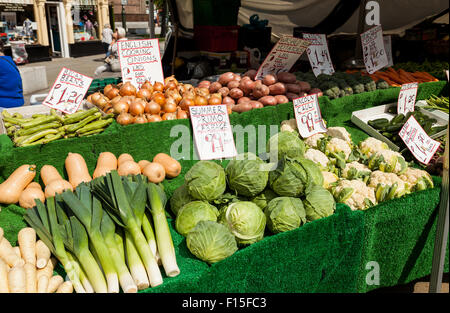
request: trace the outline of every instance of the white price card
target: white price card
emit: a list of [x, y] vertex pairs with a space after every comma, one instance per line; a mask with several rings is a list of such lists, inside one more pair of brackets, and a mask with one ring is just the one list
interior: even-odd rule
[[277, 74], [280, 72], [288, 72], [292, 67], [298, 59], [305, 51], [310, 44], [309, 41], [291, 36], [284, 35], [280, 39], [269, 53], [259, 68], [255, 79], [262, 79], [265, 75], [270, 74]]
[[418, 83], [416, 82], [412, 82], [414, 83], [410, 83], [402, 84], [398, 99], [397, 108], [398, 115], [399, 114], [405, 114], [409, 112], [414, 112], [415, 105], [416, 101], [415, 102], [418, 88]]
[[49, 93], [43, 102], [43, 104], [60, 111], [69, 114], [76, 112], [81, 104], [85, 95], [87, 92], [94, 78], [89, 77], [67, 68], [63, 67], [56, 79]]
[[406, 145], [411, 152], [418, 161], [424, 164], [428, 164], [440, 145], [440, 142], [436, 141], [429, 137], [414, 117], [415, 116], [410, 116], [410, 117], [400, 130], [399, 135]]
[[196, 146], [197, 152], [200, 160], [209, 160], [235, 157], [237, 154], [226, 105], [210, 105], [206, 106], [193, 106], [189, 107], [194, 137], [194, 141]]
[[303, 39], [308, 40], [310, 43], [306, 51], [309, 60], [313, 71], [316, 77], [321, 74], [331, 75], [335, 72], [330, 56], [327, 43], [326, 34], [317, 34], [303, 33]]
[[164, 82], [164, 78], [160, 54], [159, 42], [158, 39], [146, 39], [142, 40], [134, 40], [118, 41], [118, 52], [123, 82], [131, 82], [137, 89], [147, 80], [153, 84], [156, 82]]
[[371, 74], [387, 66], [388, 64], [388, 58], [387, 58], [383, 40], [382, 29], [380, 25], [378, 25], [365, 32], [361, 34], [361, 41], [362, 45], [364, 62], [368, 73]]
[[393, 61], [392, 52], [392, 45], [391, 36], [383, 36], [384, 47], [388, 61], [387, 67], [390, 67], [394, 65]]
[[294, 99], [293, 101], [294, 109], [297, 125], [300, 134], [304, 139], [318, 133], [323, 133], [327, 131], [322, 118], [318, 102], [318, 98], [317, 94], [312, 94], [314, 95], [310, 95]]
[[449, 82], [449, 70], [446, 70], [446, 75]]

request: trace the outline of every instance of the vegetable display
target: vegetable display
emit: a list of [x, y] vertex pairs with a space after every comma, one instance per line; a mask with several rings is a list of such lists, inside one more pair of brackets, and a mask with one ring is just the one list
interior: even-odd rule
[[86, 110], [81, 109], [74, 113], [60, 115], [52, 108], [49, 114], [34, 114], [29, 118], [25, 118], [19, 113], [10, 114], [7, 110], [2, 110], [2, 118], [8, 135], [16, 147], [21, 147], [39, 144], [45, 144], [58, 139], [87, 136], [103, 132], [113, 121], [113, 114], [108, 114], [102, 115], [97, 107]]
[[402, 69], [409, 72], [426, 72], [435, 77], [441, 80], [447, 79], [445, 71], [449, 69], [449, 65], [448, 61], [430, 61], [426, 60], [422, 63], [412, 62], [403, 62], [397, 63], [392, 67], [397, 70]]
[[449, 112], [449, 98], [444, 96], [438, 97], [434, 95], [433, 95], [428, 99], [426, 101], [427, 105], [422, 107], [422, 108], [427, 109], [433, 109], [443, 111], [443, 112], [448, 114]]
[[13, 248], [10, 242], [5, 238], [3, 229], [0, 226], [0, 293], [72, 293], [73, 289], [71, 281], [64, 281], [63, 277], [59, 275], [54, 275], [53, 272], [56, 262], [46, 244], [41, 240], [36, 240], [36, 233], [33, 228], [27, 227], [20, 230], [18, 234], [18, 246]]
[[372, 74], [365, 73], [361, 73], [371, 78], [375, 82], [383, 81], [387, 82], [390, 86], [399, 87], [403, 84], [408, 83], [416, 82], [420, 83], [438, 81], [438, 79], [432, 75], [424, 71], [419, 71], [409, 72], [402, 68], [397, 67], [397, 70], [392, 67], [388, 67], [387, 69], [378, 71]]

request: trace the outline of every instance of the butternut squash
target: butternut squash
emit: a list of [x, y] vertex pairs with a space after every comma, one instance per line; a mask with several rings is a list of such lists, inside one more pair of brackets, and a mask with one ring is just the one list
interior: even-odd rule
[[149, 181], [154, 183], [158, 183], [162, 182], [165, 178], [166, 173], [164, 167], [160, 164], [155, 162], [151, 162], [146, 166], [142, 172], [148, 179]]
[[178, 161], [171, 157], [167, 154], [163, 153], [159, 153], [153, 158], [153, 162], [159, 163], [160, 164], [164, 167], [165, 171], [167, 177], [172, 178], [177, 177], [181, 172], [181, 165]]
[[26, 189], [29, 188], [36, 188], [42, 190], [42, 188], [40, 184], [36, 182], [31, 182], [26, 188]]
[[134, 161], [134, 159], [131, 155], [127, 153], [124, 153], [120, 155], [118, 159], [118, 166], [120, 166], [120, 164], [126, 161]]
[[118, 173], [120, 176], [135, 175], [141, 174], [141, 170], [138, 164], [139, 163], [137, 163], [133, 161], [125, 161], [121, 163], [118, 168]]
[[146, 160], [140, 160], [138, 163], [139, 167], [140, 165], [141, 171], [143, 173], [144, 168], [151, 163], [150, 161]]
[[7, 204], [13, 204], [18, 202], [22, 192], [26, 187], [34, 178], [36, 174], [36, 166], [32, 165], [24, 164], [16, 169], [0, 186], [0, 203]]
[[40, 201], [44, 203], [45, 201], [45, 195], [39, 185], [39, 188], [31, 186], [26, 188], [22, 192], [19, 199], [19, 205], [24, 208], [27, 209], [33, 208], [36, 204], [34, 199], [39, 199]]
[[66, 190], [70, 190], [73, 191], [73, 187], [71, 183], [70, 183], [66, 180], [60, 179], [62, 180], [55, 180], [45, 187], [45, 198], [52, 197], [54, 197], [56, 193], [57, 194], [61, 193]]
[[118, 161], [115, 155], [110, 152], [101, 152], [99, 156], [97, 162], [96, 169], [94, 170], [93, 177], [94, 179], [98, 177], [103, 176], [107, 173], [113, 170], [117, 170], [118, 165]]
[[50, 165], [45, 165], [41, 168], [40, 175], [45, 186], [46, 186], [55, 180], [60, 180], [64, 179], [62, 177], [54, 166]]
[[76, 153], [70, 153], [70, 151], [65, 160], [65, 167], [68, 175], [68, 179], [73, 188], [76, 188], [80, 183], [85, 182], [91, 182], [92, 178], [89, 173], [86, 163], [84, 159], [80, 154]]

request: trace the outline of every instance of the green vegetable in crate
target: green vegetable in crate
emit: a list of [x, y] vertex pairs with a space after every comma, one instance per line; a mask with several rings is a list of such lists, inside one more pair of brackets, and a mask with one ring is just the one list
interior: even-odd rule
[[318, 219], [332, 215], [334, 213], [336, 204], [333, 195], [326, 189], [321, 186], [316, 185], [311, 187], [311, 189], [307, 191], [305, 198], [303, 202], [305, 209], [306, 215], [306, 219], [309, 221], [317, 220]]
[[345, 168], [343, 169], [341, 173], [342, 177], [348, 180], [358, 179], [363, 181], [363, 182], [367, 183], [372, 172], [371, 171], [367, 166], [363, 164], [356, 161], [352, 161], [354, 162], [347, 163]]
[[263, 237], [266, 224], [266, 217], [262, 210], [254, 203], [249, 201], [242, 201], [230, 204], [225, 210], [223, 215], [220, 216], [219, 222], [227, 226], [235, 237], [238, 244], [241, 245], [249, 245], [261, 240]]
[[225, 211], [222, 209], [225, 209], [232, 203], [240, 201], [247, 201], [249, 200], [245, 197], [236, 195], [229, 192], [227, 192], [223, 194], [218, 198], [212, 201], [211, 200], [211, 204], [215, 206], [219, 211], [219, 215]]
[[216, 221], [219, 213], [217, 208], [207, 202], [196, 200], [198, 201], [193, 201], [183, 206], [179, 211], [176, 218], [175, 225], [176, 229], [181, 235], [186, 236], [188, 232], [192, 230], [196, 225], [200, 221], [205, 221], [207, 220], [212, 221]]
[[438, 97], [434, 95], [433, 95], [428, 99], [426, 100], [427, 104], [426, 106], [423, 106], [423, 108], [428, 109], [433, 109], [440, 110], [446, 113], [449, 113], [449, 98], [447, 97]]
[[409, 192], [408, 185], [403, 181], [394, 173], [386, 173], [378, 170], [371, 173], [369, 180], [368, 186], [374, 188], [375, 190], [376, 199], [378, 203], [400, 197], [404, 195]]
[[271, 200], [266, 207], [264, 211], [267, 219], [267, 225], [271, 232], [276, 234], [277, 233], [285, 232], [299, 227], [305, 223], [306, 223], [306, 213], [301, 199], [292, 197], [278, 197]]
[[181, 208], [186, 204], [190, 202], [196, 200], [192, 197], [191, 197], [187, 189], [185, 184], [183, 184], [174, 191], [171, 198], [170, 199], [170, 207], [172, 212], [177, 216], [178, 213]]
[[[274, 192], [280, 196], [287, 196], [298, 197], [304, 195], [306, 189], [313, 183], [313, 179], [309, 176], [309, 172], [302, 163], [306, 159], [298, 158], [283, 158], [278, 164], [277, 168], [269, 173], [269, 185]], [[311, 162], [316, 167], [317, 167], [320, 174], [320, 169], [311, 160], [306, 160]]]
[[409, 167], [406, 171], [399, 176], [400, 179], [409, 185], [412, 192], [419, 191], [434, 187], [434, 184], [431, 175], [426, 171], [419, 169]]
[[399, 175], [403, 173], [407, 170], [408, 165], [404, 158], [400, 153], [390, 150], [381, 150], [371, 155], [368, 160], [368, 165], [369, 169], [374, 170], [378, 169], [384, 172], [392, 172]]
[[267, 143], [267, 150], [270, 156], [271, 163], [275, 160], [281, 160], [285, 156], [292, 158], [300, 156], [303, 156], [306, 149], [303, 140], [299, 137], [297, 133], [286, 131], [281, 131], [271, 137]]
[[187, 247], [191, 253], [201, 260], [212, 264], [220, 261], [234, 254], [238, 249], [235, 237], [233, 235], [227, 227], [216, 222], [210, 221], [201, 221], [187, 234], [186, 239]]
[[347, 205], [353, 210], [364, 210], [370, 207], [375, 205], [377, 203], [374, 188], [368, 187], [363, 181], [359, 180], [351, 180], [341, 179], [331, 187], [331, 192], [334, 197], [336, 202], [343, 203]]
[[279, 196], [273, 191], [269, 188], [266, 188], [265, 190], [251, 199], [249, 200], [256, 204], [262, 209], [264, 210], [268, 203], [269, 202], [273, 199]]
[[248, 153], [241, 154], [231, 160], [228, 164], [225, 170], [229, 187], [240, 195], [251, 197], [255, 196], [264, 190], [268, 181], [268, 171], [264, 169], [264, 166], [268, 164], [263, 161], [253, 153], [248, 152]]
[[186, 187], [189, 193], [194, 199], [211, 201], [220, 197], [224, 192], [226, 188], [226, 175], [224, 169], [216, 163], [211, 161], [199, 161], [185, 174], [185, 181]]

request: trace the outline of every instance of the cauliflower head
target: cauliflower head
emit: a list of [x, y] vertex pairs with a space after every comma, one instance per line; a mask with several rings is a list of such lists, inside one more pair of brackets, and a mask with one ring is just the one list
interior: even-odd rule
[[373, 137], [369, 137], [359, 143], [359, 147], [362, 153], [369, 157], [373, 154], [380, 151], [384, 150], [388, 150], [389, 148], [387, 144]]
[[317, 164], [322, 169], [327, 169], [328, 164], [329, 160], [327, 156], [322, 152], [316, 149], [310, 148], [305, 152], [304, 157], [305, 158], [310, 160]]
[[361, 180], [366, 183], [367, 183], [371, 173], [371, 170], [365, 165], [356, 161], [352, 161], [354, 162], [347, 163], [345, 167], [341, 172], [341, 176], [346, 179], [350, 180], [357, 179]]
[[374, 188], [376, 197], [378, 203], [402, 196], [409, 192], [409, 185], [406, 183], [395, 174], [393, 173], [388, 173], [377, 170], [373, 172], [370, 176], [368, 186]]
[[319, 134], [315, 134], [305, 139], [304, 138], [304, 143], [308, 146], [312, 148], [316, 148], [318, 147], [317, 145], [319, 140], [325, 137], [325, 135], [321, 133], [317, 133]]
[[329, 127], [327, 130], [327, 135], [328, 135], [334, 138], [338, 138], [348, 142], [351, 146], [353, 143], [351, 138], [351, 134], [343, 127]]
[[328, 154], [334, 154], [343, 153], [345, 157], [345, 159], [349, 159], [348, 158], [352, 152], [352, 149], [350, 144], [344, 140], [337, 138], [331, 138], [326, 145], [325, 149], [325, 153]]
[[434, 187], [434, 183], [430, 174], [424, 170], [408, 167], [406, 171], [399, 176], [400, 179], [409, 185], [411, 190], [414, 192], [423, 190]]
[[282, 121], [281, 126], [281, 131], [287, 131], [294, 132], [298, 132], [297, 128], [297, 124], [296, 119], [289, 119], [291, 120], [286, 120]]
[[374, 188], [368, 186], [360, 180], [348, 180], [344, 179], [339, 181], [335, 187], [332, 187], [332, 192], [335, 198], [336, 202], [344, 203], [348, 205], [352, 210], [364, 210], [370, 207], [375, 205], [377, 203]]
[[322, 171], [323, 181], [323, 186], [324, 188], [329, 190], [332, 186], [332, 184], [336, 183], [339, 179], [339, 177], [335, 174], [331, 172], [326, 171]]
[[368, 161], [368, 167], [372, 170], [380, 170], [384, 172], [392, 172], [400, 175], [406, 171], [408, 167], [408, 165], [405, 160], [403, 156], [399, 153], [391, 150], [381, 150], [373, 154], [372, 154]]

